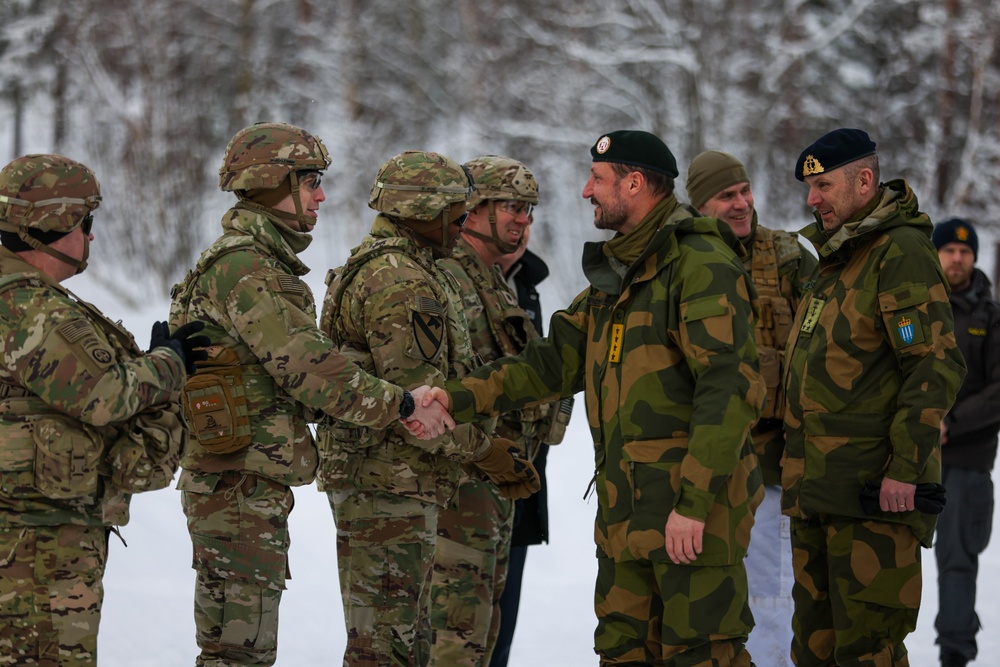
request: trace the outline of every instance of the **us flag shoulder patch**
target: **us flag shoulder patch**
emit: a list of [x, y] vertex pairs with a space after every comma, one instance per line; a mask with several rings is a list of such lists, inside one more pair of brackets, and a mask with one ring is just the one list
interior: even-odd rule
[[77, 343], [87, 337], [96, 335], [92, 324], [84, 320], [72, 320], [61, 325], [57, 330], [68, 343], [72, 345]]

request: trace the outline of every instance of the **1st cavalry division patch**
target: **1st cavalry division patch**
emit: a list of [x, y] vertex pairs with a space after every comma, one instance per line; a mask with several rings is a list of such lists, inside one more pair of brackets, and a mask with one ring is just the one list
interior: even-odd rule
[[411, 322], [413, 339], [414, 343], [412, 352], [419, 358], [429, 361], [435, 358], [441, 350], [445, 334], [445, 320], [443, 308], [437, 301], [427, 298], [420, 298], [418, 304], [411, 311]]

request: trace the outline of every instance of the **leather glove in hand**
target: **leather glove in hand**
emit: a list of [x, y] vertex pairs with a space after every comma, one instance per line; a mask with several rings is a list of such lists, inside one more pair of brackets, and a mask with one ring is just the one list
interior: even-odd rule
[[532, 463], [515, 455], [518, 451], [515, 442], [502, 438], [492, 438], [489, 448], [483, 458], [472, 463], [486, 474], [499, 489], [501, 496], [512, 500], [525, 499], [540, 489], [540, 479]]
[[178, 327], [171, 335], [168, 322], [154, 322], [152, 329], [150, 345], [148, 351], [151, 351], [158, 347], [167, 347], [177, 353], [181, 358], [189, 375], [194, 374], [196, 362], [207, 360], [208, 356], [206, 351], [202, 349], [211, 345], [211, 341], [208, 336], [201, 335], [196, 337], [192, 335], [204, 329], [205, 323], [198, 321], [193, 321]]

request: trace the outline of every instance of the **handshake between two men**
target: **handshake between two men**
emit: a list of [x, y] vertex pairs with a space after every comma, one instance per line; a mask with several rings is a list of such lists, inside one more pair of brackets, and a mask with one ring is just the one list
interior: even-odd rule
[[[527, 498], [540, 489], [540, 479], [532, 463], [521, 456], [516, 443], [511, 440], [494, 436], [487, 439], [489, 444], [476, 453], [471, 462], [498, 487], [502, 496], [514, 500]], [[427, 440], [442, 436], [455, 428], [455, 421], [449, 412], [450, 397], [444, 389], [425, 385], [411, 391], [414, 401], [414, 413], [402, 422], [411, 434], [421, 440]]]

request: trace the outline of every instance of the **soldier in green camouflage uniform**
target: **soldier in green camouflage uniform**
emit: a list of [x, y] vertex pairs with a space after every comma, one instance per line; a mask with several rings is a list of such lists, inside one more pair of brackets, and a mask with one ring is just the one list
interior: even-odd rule
[[790, 518], [781, 513], [781, 458], [784, 448], [783, 418], [785, 405], [782, 377], [784, 351], [800, 301], [803, 287], [817, 265], [816, 258], [798, 242], [796, 234], [759, 226], [750, 179], [743, 164], [733, 156], [719, 151], [705, 151], [689, 164], [686, 187], [691, 204], [703, 214], [725, 221], [740, 240], [744, 250], [743, 263], [758, 294], [760, 313], [755, 327], [761, 374], [767, 391], [763, 414], [751, 432], [765, 482], [765, 498], [756, 513], [746, 564], [755, 629], [746, 644], [758, 663], [772, 667], [790, 666], [792, 599], [792, 558], [790, 540]]
[[[819, 268], [804, 295], [787, 348], [783, 511], [792, 517], [795, 587], [793, 659], [799, 667], [908, 666], [904, 637], [915, 629], [921, 593], [920, 546], [930, 547], [940, 501], [940, 421], [952, 405], [966, 369], [956, 343], [946, 281], [930, 239], [933, 226], [908, 185], [900, 179], [881, 184], [875, 144], [863, 130], [840, 129], [823, 136], [800, 154], [794, 175], [809, 186], [808, 204], [814, 208], [816, 221], [802, 232], [819, 250]], [[866, 509], [860, 498], [864, 492], [872, 504]]]
[[[466, 425], [441, 438], [420, 442], [399, 425], [385, 429], [353, 429], [331, 420], [320, 427], [320, 489], [327, 492], [337, 525], [337, 557], [348, 635], [344, 664], [358, 667], [480, 664], [490, 619], [471, 609], [450, 607], [450, 584], [472, 599], [489, 598], [497, 555], [483, 543], [501, 544], [500, 529], [493, 520], [484, 521], [475, 535], [439, 535], [439, 518], [445, 509], [459, 514], [463, 507], [455, 492], [467, 477], [487, 474], [501, 489], [475, 508], [488, 516], [507, 516], [510, 499], [538, 489], [532, 466], [507, 452], [514, 443], [499, 438], [491, 441], [482, 428]], [[451, 253], [465, 218], [471, 183], [465, 170], [456, 162], [435, 153], [407, 151], [390, 159], [379, 169], [368, 205], [379, 213], [368, 236], [352, 253], [346, 265], [330, 272], [320, 323], [323, 330], [369, 372], [404, 386], [441, 385], [447, 377], [461, 377], [473, 367], [473, 356], [460, 303], [459, 284], [434, 261]], [[443, 633], [439, 653], [431, 656], [432, 625]], [[431, 589], [432, 566], [442, 572], [444, 586]], [[454, 646], [453, 637], [463, 631], [472, 644], [465, 648]]]
[[208, 340], [190, 335], [199, 325], [169, 335], [163, 322], [155, 325], [149, 354], [142, 353], [129, 333], [59, 284], [86, 267], [94, 211], [101, 200], [98, 183], [90, 168], [59, 155], [29, 155], [14, 160], [0, 171], [0, 326], [4, 353], [0, 369], [0, 665], [95, 665], [109, 532], [128, 522], [130, 494], [167, 487], [175, 471], [185, 439], [178, 401], [191, 348]]
[[[438, 262], [457, 279], [462, 288], [462, 305], [475, 355], [484, 362], [521, 353], [528, 340], [538, 336], [528, 315], [519, 307], [517, 299], [495, 265], [501, 256], [516, 251], [538, 196], [538, 185], [532, 173], [521, 163], [506, 157], [484, 156], [465, 163], [476, 184], [468, 205], [469, 217], [451, 256]], [[487, 589], [471, 590], [460, 562], [449, 566], [439, 559], [435, 566], [435, 602], [444, 601], [445, 612], [440, 610], [431, 621], [461, 619], [461, 624], [433, 625], [435, 640], [433, 652], [437, 665], [488, 665], [500, 628], [499, 602], [506, 581], [513, 517], [512, 503], [498, 497], [497, 487], [473, 475], [460, 486], [456, 500], [438, 516], [439, 552], [443, 540], [457, 541], [479, 551], [485, 561], [497, 563]], [[516, 443], [520, 455], [532, 461], [541, 443], [541, 429], [549, 409], [547, 405], [500, 415], [495, 433]], [[499, 534], [500, 540], [486, 539]]]
[[496, 361], [428, 396], [450, 403], [457, 421], [466, 421], [585, 391], [588, 418], [595, 445], [598, 510], [595, 534], [598, 559], [595, 649], [604, 665], [751, 666], [744, 643], [753, 623], [747, 602], [747, 583], [743, 563], [755, 508], [762, 496], [762, 480], [748, 431], [760, 413], [764, 395], [754, 342], [755, 292], [734, 251], [739, 243], [728, 227], [714, 219], [700, 217], [672, 195], [677, 162], [656, 136], [641, 131], [621, 131], [602, 136], [591, 150], [594, 161], [583, 195], [595, 205], [595, 226], [619, 232], [610, 242], [587, 244], [582, 263], [591, 286], [551, 319], [548, 338], [532, 340], [520, 356]]
[[[223, 232], [172, 293], [171, 320], [176, 324], [200, 319], [217, 346], [210, 349], [210, 362], [185, 386], [185, 401], [194, 437], [181, 463], [183, 470], [178, 484], [194, 548], [193, 565], [196, 571], [195, 614], [200, 666], [269, 665], [275, 661], [279, 602], [288, 574], [288, 517], [293, 505], [292, 487], [311, 483], [315, 476], [318, 454], [307, 424], [321, 413], [333, 414], [351, 423], [384, 427], [412, 413], [412, 397], [402, 389], [360, 371], [316, 326], [316, 309], [311, 291], [299, 277], [309, 270], [296, 255], [308, 247], [320, 203], [325, 200], [319, 177], [330, 163], [322, 141], [299, 128], [281, 123], [259, 123], [237, 133], [228, 145], [220, 173], [220, 188], [237, 194], [239, 201], [222, 219]], [[225, 389], [209, 383], [212, 377], [224, 377]]]

